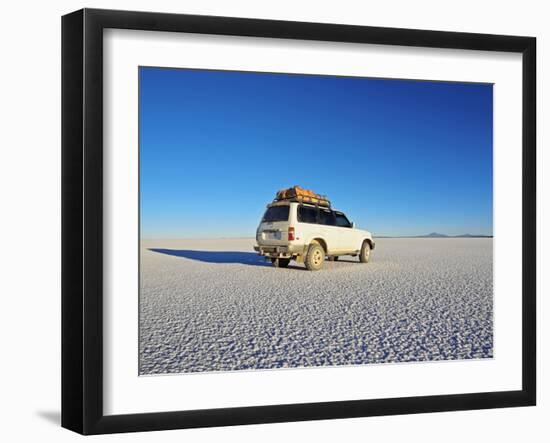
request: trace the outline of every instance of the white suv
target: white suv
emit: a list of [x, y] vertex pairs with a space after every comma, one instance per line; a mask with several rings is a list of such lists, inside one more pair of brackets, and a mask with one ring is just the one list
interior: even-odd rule
[[297, 202], [277, 201], [268, 206], [256, 233], [257, 244], [253, 249], [262, 255], [270, 259], [276, 267], [287, 267], [291, 259], [303, 262], [308, 270], [321, 270], [326, 256], [330, 260], [337, 260], [339, 256], [346, 255], [359, 256], [360, 262], [366, 263], [370, 260], [371, 251], [375, 246], [371, 233], [365, 230], [357, 229], [342, 212], [326, 207]]

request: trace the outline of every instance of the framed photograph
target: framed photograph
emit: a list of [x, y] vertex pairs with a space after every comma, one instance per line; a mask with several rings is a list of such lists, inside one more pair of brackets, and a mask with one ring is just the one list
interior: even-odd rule
[[62, 18], [62, 426], [83, 434], [92, 434], [523, 406], [536, 404], [535, 314], [536, 167], [535, 148], [535, 38], [251, 19], [83, 9]]

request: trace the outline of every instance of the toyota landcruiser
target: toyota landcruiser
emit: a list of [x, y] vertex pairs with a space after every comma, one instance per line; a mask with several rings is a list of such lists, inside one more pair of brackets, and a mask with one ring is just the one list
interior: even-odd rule
[[357, 229], [344, 213], [328, 207], [296, 201], [282, 200], [269, 204], [257, 229], [256, 236], [257, 245], [253, 248], [261, 255], [271, 260], [276, 267], [287, 267], [292, 259], [304, 263], [307, 270], [317, 270], [321, 269], [326, 258], [334, 261], [344, 255], [358, 256], [361, 263], [368, 263], [375, 245], [371, 233], [365, 230]]

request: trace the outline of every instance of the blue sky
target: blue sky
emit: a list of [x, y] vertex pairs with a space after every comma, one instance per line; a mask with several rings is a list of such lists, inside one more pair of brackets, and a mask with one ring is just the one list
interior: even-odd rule
[[418, 235], [436, 231], [452, 235], [468, 233], [492, 235], [493, 127], [493, 85], [418, 81], [194, 70], [140, 67], [140, 164], [141, 238], [233, 237], [253, 236], [266, 204], [272, 200], [277, 190], [297, 184], [328, 196], [336, 208], [342, 210], [360, 227], [368, 229], [376, 235]]

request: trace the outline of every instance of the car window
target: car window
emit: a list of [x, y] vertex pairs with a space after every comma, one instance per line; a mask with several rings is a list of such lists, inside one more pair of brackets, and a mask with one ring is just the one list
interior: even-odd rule
[[351, 227], [351, 223], [343, 213], [335, 213], [336, 221], [336, 225], [342, 227]]
[[299, 206], [298, 211], [298, 221], [304, 223], [317, 223], [317, 209], [313, 207], [303, 206]]
[[288, 221], [289, 215], [289, 205], [284, 205], [282, 206], [273, 206], [268, 208], [264, 215], [262, 222], [267, 222]]
[[325, 225], [336, 225], [334, 214], [331, 210], [327, 209], [320, 209], [319, 212], [319, 223]]

